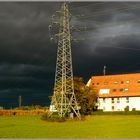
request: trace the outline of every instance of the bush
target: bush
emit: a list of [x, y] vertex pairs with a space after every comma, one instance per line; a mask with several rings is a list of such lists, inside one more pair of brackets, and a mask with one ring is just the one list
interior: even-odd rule
[[136, 111], [136, 108], [132, 108], [132, 111]]
[[129, 110], [129, 106], [126, 106], [124, 109], [125, 112], [128, 112]]
[[60, 117], [57, 113], [53, 113], [50, 117], [48, 114], [49, 113], [44, 113], [41, 118], [43, 120], [51, 122], [65, 122], [66, 120], [66, 118], [64, 117]]

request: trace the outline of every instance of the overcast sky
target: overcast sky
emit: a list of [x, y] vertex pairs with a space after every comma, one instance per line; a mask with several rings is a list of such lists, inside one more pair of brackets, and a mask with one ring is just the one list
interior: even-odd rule
[[[56, 43], [50, 41], [48, 27], [51, 22], [51, 18], [55, 11], [60, 9], [62, 3], [58, 2], [0, 2], [0, 106], [9, 107], [13, 107], [18, 105], [18, 95], [22, 96], [22, 105], [29, 105], [36, 104], [45, 105], [49, 104], [48, 95], [54, 94], [52, 93], [54, 82], [55, 68], [57, 45]], [[86, 26], [86, 30], [81, 32], [73, 31], [72, 33], [73, 37], [80, 41], [76, 42], [72, 42], [73, 68], [74, 76], [83, 76], [86, 83], [90, 77], [94, 75], [103, 75], [103, 66], [107, 65], [106, 74], [131, 73], [140, 72], [140, 3], [138, 2], [71, 2], [69, 5], [72, 16], [71, 21], [71, 26], [83, 29]]]

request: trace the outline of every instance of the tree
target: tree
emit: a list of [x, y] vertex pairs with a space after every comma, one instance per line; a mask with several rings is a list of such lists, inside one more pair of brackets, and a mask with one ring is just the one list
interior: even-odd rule
[[85, 85], [84, 82], [83, 78], [81, 77], [74, 77], [74, 90], [77, 101], [80, 107], [81, 107], [80, 112], [82, 114], [87, 115], [96, 110], [97, 110], [97, 104], [96, 106], [97, 102], [98, 96], [96, 89], [94, 89]]

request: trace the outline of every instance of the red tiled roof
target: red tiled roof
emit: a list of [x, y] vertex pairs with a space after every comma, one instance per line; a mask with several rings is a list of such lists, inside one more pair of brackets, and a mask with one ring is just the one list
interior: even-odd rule
[[[129, 96], [140, 96], [140, 83], [138, 83], [138, 79], [140, 82], [140, 73], [137, 73], [133, 74], [120, 74], [114, 75], [98, 76], [93, 76], [91, 77], [91, 81], [89, 85], [90, 86], [96, 88], [99, 94], [99, 97], [118, 97], [122, 96], [120, 97]], [[102, 94], [100, 93], [100, 89], [110, 89], [110, 90], [109, 94]], [[116, 89], [116, 91], [113, 91], [113, 89]], [[123, 90], [123, 91], [120, 91], [120, 89]], [[115, 81], [116, 83], [116, 84], [114, 83]], [[127, 90], [128, 89], [128, 91], [124, 91]]]

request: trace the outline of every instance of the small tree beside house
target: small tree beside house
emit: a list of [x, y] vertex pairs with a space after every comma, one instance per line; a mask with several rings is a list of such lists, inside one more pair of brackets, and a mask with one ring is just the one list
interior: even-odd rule
[[96, 89], [91, 88], [85, 85], [87, 84], [84, 84], [84, 81], [82, 77], [74, 77], [74, 90], [77, 101], [77, 102], [81, 108], [80, 111], [81, 114], [86, 115], [90, 114], [94, 111], [97, 110], [97, 103], [98, 95]]

